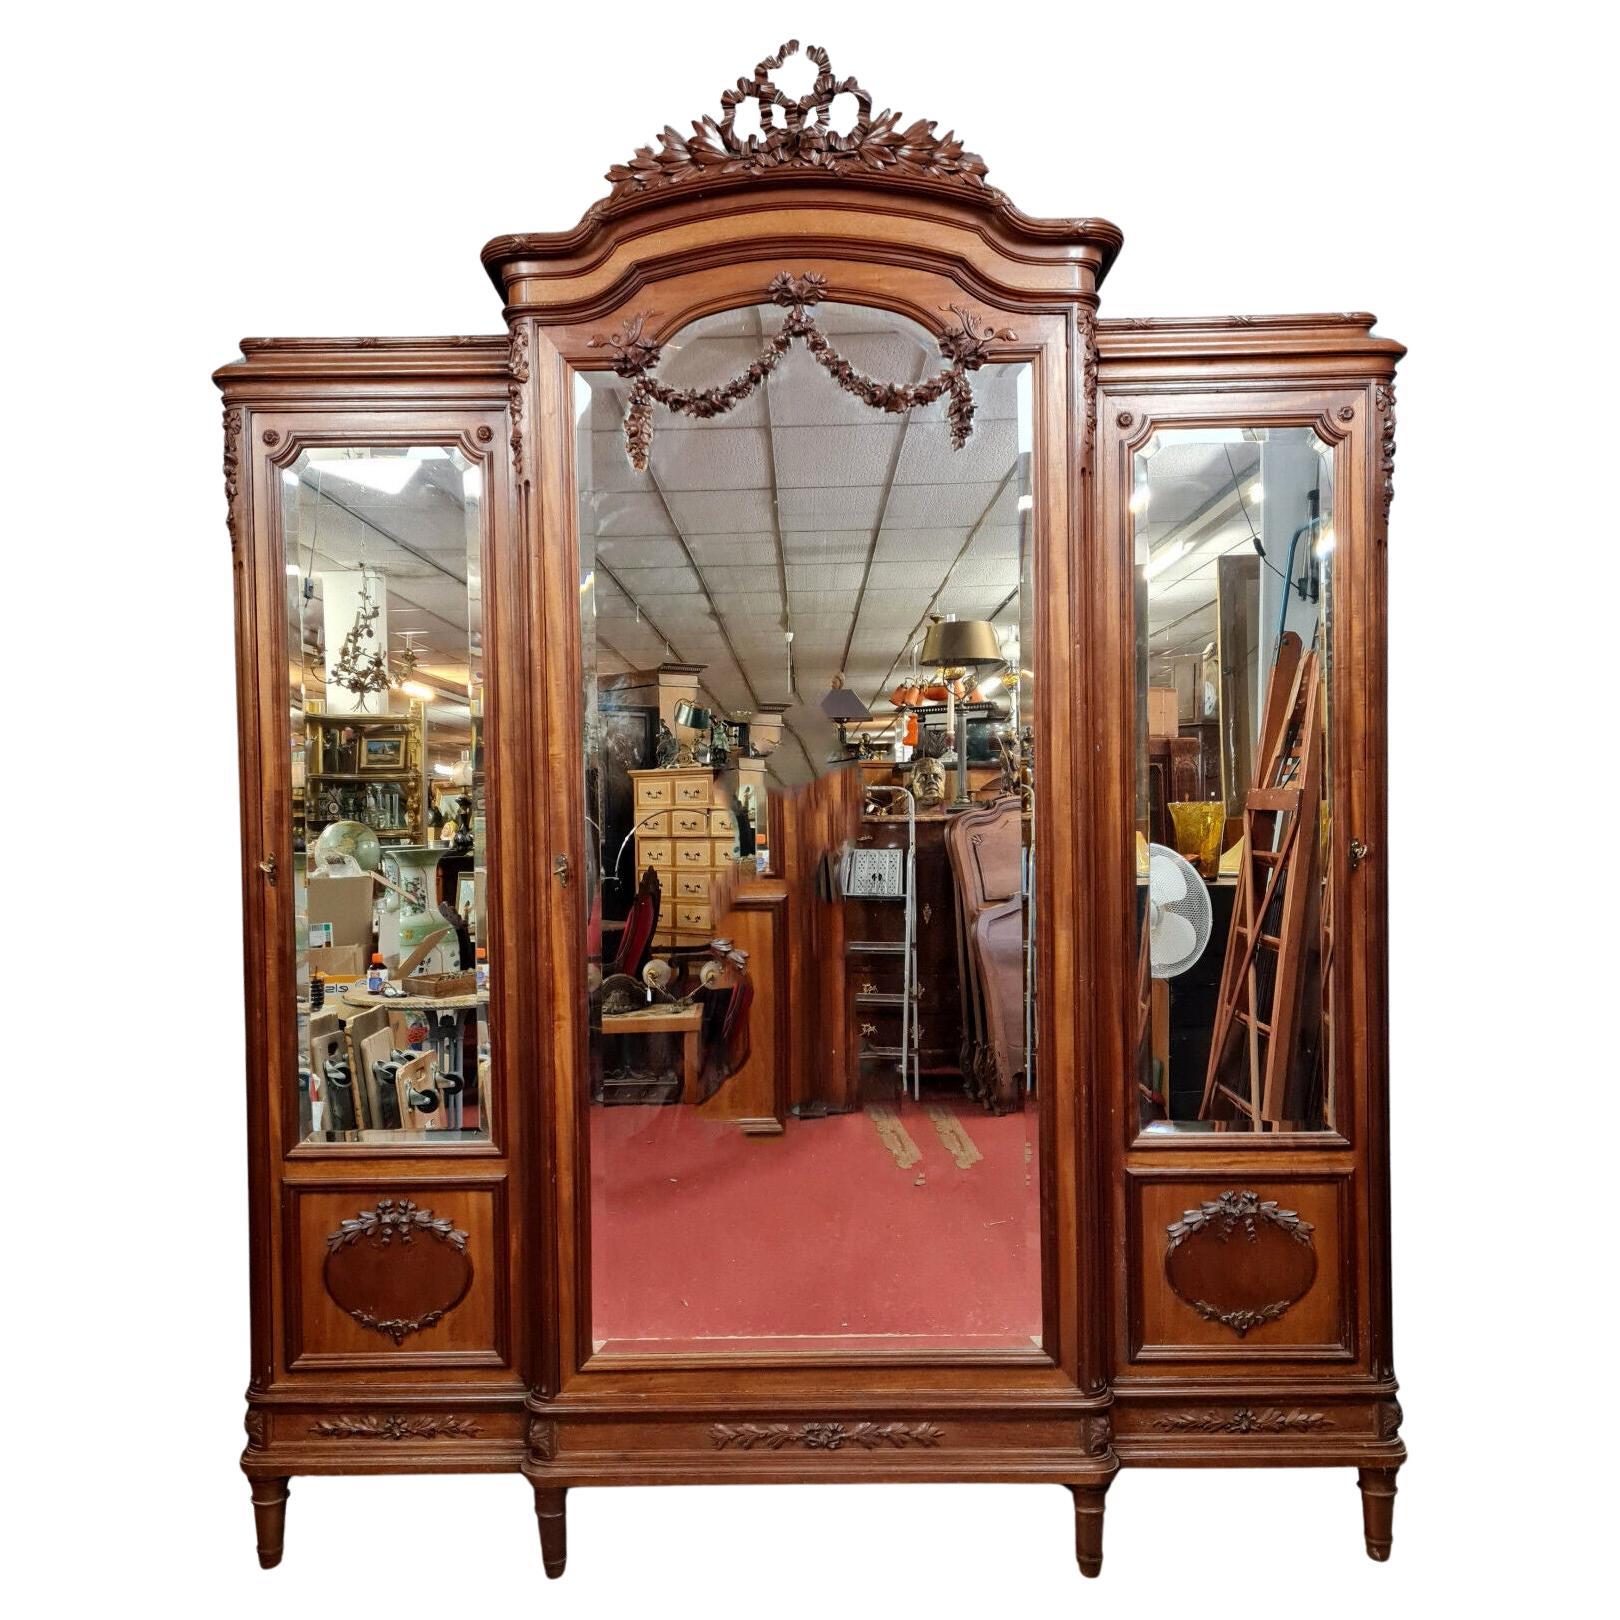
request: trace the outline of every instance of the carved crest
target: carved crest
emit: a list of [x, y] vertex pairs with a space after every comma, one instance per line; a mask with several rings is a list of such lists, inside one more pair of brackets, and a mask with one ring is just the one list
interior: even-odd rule
[[[985, 184], [985, 160], [964, 148], [953, 131], [938, 135], [934, 120], [916, 120], [902, 128], [900, 113], [886, 109], [874, 115], [872, 97], [853, 77], [838, 79], [824, 47], [805, 46], [802, 53], [818, 70], [812, 89], [802, 98], [788, 97], [770, 78], [801, 46], [791, 39], [720, 96], [721, 118], [708, 115], [693, 121], [689, 136], [667, 125], [654, 144], [640, 148], [628, 163], [616, 165], [607, 172], [613, 202], [704, 178], [785, 170], [810, 170], [827, 175], [856, 173], [920, 177], [953, 183], [998, 198], [999, 194]], [[834, 101], [845, 94], [853, 99], [857, 117], [843, 134], [831, 125]], [[760, 131], [740, 136], [736, 128], [738, 108], [748, 101], [757, 105]]]
[[1171, 1289], [1204, 1319], [1217, 1322], [1243, 1337], [1256, 1328], [1277, 1320], [1312, 1287], [1317, 1267], [1311, 1224], [1272, 1200], [1262, 1200], [1255, 1191], [1224, 1191], [1168, 1226], [1165, 1270]]
[[410, 1334], [431, 1326], [463, 1300], [471, 1284], [473, 1269], [466, 1252], [467, 1235], [448, 1220], [407, 1200], [386, 1200], [345, 1220], [326, 1239], [328, 1252], [323, 1271], [325, 1287], [335, 1303], [366, 1328], [391, 1339], [397, 1347]]

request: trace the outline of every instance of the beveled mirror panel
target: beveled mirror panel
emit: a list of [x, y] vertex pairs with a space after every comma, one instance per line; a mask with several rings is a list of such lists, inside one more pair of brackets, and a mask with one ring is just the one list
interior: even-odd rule
[[[876, 409], [803, 335], [772, 349], [790, 314], [780, 300], [698, 320], [665, 343], [653, 374], [664, 391], [720, 389], [771, 357], [746, 397], [701, 400], [692, 414], [658, 400], [638, 419], [633, 381], [606, 370], [576, 380], [586, 825], [592, 1341], [598, 1353], [1017, 1349], [1039, 1345], [1043, 1321], [1030, 895], [1035, 766], [1029, 755], [1032, 546], [1029, 367], [992, 363], [971, 372], [971, 430], [949, 391]], [[818, 338], [861, 376], [913, 390], [945, 365], [937, 338], [901, 316], [813, 299]]]
[[299, 1136], [308, 1141], [417, 1144], [484, 1139], [489, 1133], [481, 590], [481, 472], [454, 449], [430, 446], [308, 448], [281, 475], [289, 665], [291, 776], [296, 918]]
[[1315, 1131], [1336, 1129], [1331, 981], [1333, 903], [1328, 837], [1334, 490], [1332, 448], [1309, 427], [1231, 427], [1161, 429], [1134, 455], [1131, 503], [1137, 575], [1137, 728], [1138, 1014], [1135, 1083], [1141, 1128], [1153, 1134], [1207, 1131]]

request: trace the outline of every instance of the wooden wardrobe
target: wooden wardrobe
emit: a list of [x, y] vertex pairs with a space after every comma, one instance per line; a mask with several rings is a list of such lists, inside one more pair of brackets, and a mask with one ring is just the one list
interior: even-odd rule
[[[1386, 1559], [1402, 1444], [1391, 1349], [1385, 882], [1385, 559], [1395, 446], [1394, 344], [1364, 314], [1131, 320], [1101, 314], [1100, 294], [1124, 239], [1106, 220], [1023, 215], [945, 125], [888, 112], [819, 50], [789, 42], [681, 135], [673, 127], [608, 171], [609, 194], [570, 229], [496, 237], [481, 254], [505, 331], [457, 338], [253, 338], [218, 372], [237, 615], [253, 1342], [243, 1455], [264, 1566], [280, 1562], [289, 1479], [306, 1474], [520, 1472], [533, 1488], [546, 1574], [563, 1573], [567, 1491], [592, 1485], [887, 1480], [1049, 1482], [1072, 1490], [1080, 1570], [1099, 1573], [1105, 1494], [1120, 1466], [1336, 1466], [1358, 1470], [1368, 1555]], [[928, 614], [989, 619], [1007, 656], [999, 687], [1025, 763], [1023, 921], [1030, 1037], [1009, 1033], [997, 1108], [935, 1075], [921, 1103], [860, 1089], [842, 931], [817, 883], [829, 837], [795, 795], [828, 766], [827, 673], [848, 671], [902, 786], [915, 780], [883, 726]], [[715, 733], [668, 722], [707, 818], [682, 898], [705, 917], [665, 989], [631, 993], [681, 1004], [649, 1033], [697, 1031], [708, 996], [749, 983], [747, 1062], [704, 1046], [712, 1094], [634, 1113], [592, 1099], [597, 1012], [638, 861], [688, 835], [660, 820], [620, 847], [628, 771], [648, 772], [657, 713], [609, 725], [613, 681], [664, 663], [724, 727], [782, 715], [756, 860], [730, 842], [754, 803], [710, 756]], [[1221, 675], [1260, 735], [1287, 631], [1311, 655], [1311, 729], [1283, 739], [1314, 772], [1256, 784], [1228, 748], [1221, 798], [1288, 825], [1288, 841], [1197, 872], [1204, 886], [1296, 885], [1287, 940], [1257, 891], [1255, 938], [1212, 927], [1200, 1000], [1164, 964], [1201, 926], [1172, 915], [1181, 871], [1150, 822], [1145, 692], [1165, 659], [1219, 659], [1218, 558], [1251, 555], [1253, 647]], [[752, 1260], [756, 1315], [692, 1328], [662, 1315], [651, 1252], [674, 1220], [722, 1234], [792, 1198], [795, 1151], [877, 1208], [914, 1182], [1008, 1200], [1026, 1226], [1027, 1289], [965, 1252], [950, 1263], [985, 1286], [982, 1322], [881, 1256], [859, 1326], [824, 1328], [792, 1281], [859, 1240], [808, 1197], [793, 1207], [793, 1251]], [[1197, 1020], [1237, 1019], [1251, 1064], [1267, 1062], [1279, 984], [1299, 1000], [1286, 1106], [1206, 1110]], [[904, 992], [947, 1068], [963, 1022], [955, 999], [930, 1035], [930, 990], [955, 970], [949, 909], [924, 893], [912, 923], [931, 969]], [[759, 1199], [648, 1218], [652, 1166], [706, 1164], [716, 1154]], [[372, 949], [402, 970], [420, 940], [436, 958], [395, 997], [365, 989]], [[306, 746], [317, 719], [359, 750], [343, 783]], [[365, 831], [406, 775], [415, 822]], [[399, 712], [419, 728], [408, 754], [362, 717]], [[942, 1113], [983, 1162], [935, 1158]], [[878, 1140], [911, 1142], [924, 1163], [897, 1171]], [[1229, 814], [1223, 853], [1255, 819]]]

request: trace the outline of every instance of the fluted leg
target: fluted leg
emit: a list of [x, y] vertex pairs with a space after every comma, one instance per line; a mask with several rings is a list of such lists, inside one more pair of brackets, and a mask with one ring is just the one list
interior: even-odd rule
[[566, 1566], [566, 1488], [534, 1486], [535, 1510], [539, 1526], [544, 1568], [548, 1578], [555, 1579], [562, 1575]]
[[250, 1487], [256, 1523], [258, 1557], [261, 1567], [267, 1569], [277, 1566], [281, 1560], [283, 1552], [286, 1506], [289, 1490], [288, 1477], [251, 1478]]
[[1363, 1468], [1358, 1469], [1358, 1481], [1362, 1502], [1366, 1549], [1369, 1557], [1378, 1562], [1388, 1561], [1391, 1549], [1394, 1501], [1396, 1494], [1396, 1468]]
[[1087, 1577], [1097, 1577], [1102, 1567], [1104, 1510], [1109, 1480], [1099, 1484], [1069, 1485], [1074, 1498], [1077, 1560], [1082, 1574]]

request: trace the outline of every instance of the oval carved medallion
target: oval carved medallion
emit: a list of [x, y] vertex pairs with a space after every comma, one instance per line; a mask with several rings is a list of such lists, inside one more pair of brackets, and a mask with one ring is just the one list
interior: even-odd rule
[[1311, 1289], [1318, 1269], [1311, 1224], [1252, 1191], [1226, 1191], [1185, 1214], [1167, 1228], [1166, 1275], [1173, 1292], [1205, 1319], [1223, 1324], [1242, 1338], [1252, 1329], [1278, 1319]]
[[323, 1280], [331, 1298], [361, 1325], [401, 1344], [407, 1335], [432, 1326], [466, 1297], [474, 1271], [466, 1252], [467, 1234], [408, 1200], [381, 1200], [374, 1208], [342, 1221], [338, 1230], [328, 1235]]

